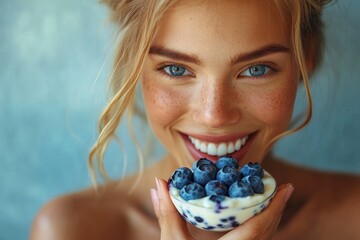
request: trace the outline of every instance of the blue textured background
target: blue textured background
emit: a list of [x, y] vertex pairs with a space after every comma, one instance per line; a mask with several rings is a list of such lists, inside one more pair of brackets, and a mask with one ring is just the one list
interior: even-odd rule
[[[94, 0], [89, 1], [83, 0], [72, 1], [68, 0], [0, 0], [0, 80], [0, 167], [0, 240], [27, 239], [31, 222], [35, 214], [42, 205], [53, 197], [90, 185], [86, 162], [87, 153], [96, 137], [96, 124], [97, 118], [105, 102], [106, 78], [112, 61], [106, 58], [112, 50], [113, 32], [106, 22], [106, 9]], [[360, 82], [358, 77], [360, 49], [359, 43], [360, 37], [360, 1], [343, 0], [326, 11], [327, 34], [329, 41], [325, 59], [325, 65], [314, 78], [313, 86], [314, 104], [314, 116], [311, 125], [301, 132], [282, 141], [276, 148], [280, 155], [298, 164], [324, 169], [360, 173], [360, 155], [358, 150], [360, 134], [358, 123], [360, 116], [360, 109], [358, 97], [360, 92]], [[125, 142], [129, 159], [135, 159], [134, 148]], [[305, 102], [302, 91], [297, 106], [297, 112], [301, 112]], [[114, 150], [107, 155], [112, 159], [118, 159], [119, 153]], [[129, 170], [137, 167], [129, 163]], [[127, 136], [120, 128], [120, 135]]]

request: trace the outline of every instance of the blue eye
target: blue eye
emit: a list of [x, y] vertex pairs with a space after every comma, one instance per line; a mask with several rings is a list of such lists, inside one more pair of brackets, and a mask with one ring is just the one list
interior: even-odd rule
[[165, 66], [163, 69], [167, 74], [173, 77], [189, 76], [194, 75], [184, 67], [177, 65], [167, 65], [169, 66]]
[[259, 65], [255, 65], [251, 66], [239, 75], [241, 76], [256, 77], [260, 77], [266, 75], [271, 69], [268, 67], [262, 64], [257, 64]]

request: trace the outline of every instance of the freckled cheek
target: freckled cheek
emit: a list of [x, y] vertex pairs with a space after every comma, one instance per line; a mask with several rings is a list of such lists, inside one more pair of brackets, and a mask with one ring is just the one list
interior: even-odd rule
[[143, 95], [148, 118], [149, 122], [154, 128], [158, 127], [162, 128], [170, 125], [178, 119], [182, 115], [184, 110], [184, 106], [186, 106], [185, 97], [181, 94], [175, 91], [169, 86], [163, 86], [160, 84], [156, 84], [156, 80], [152, 80], [145, 77], [142, 81]]
[[296, 94], [296, 88], [292, 87], [283, 87], [277, 88], [268, 89], [264, 92], [259, 95], [257, 95], [256, 99], [252, 99], [250, 102], [252, 106], [248, 106], [248, 109], [254, 109], [253, 115], [269, 127], [275, 128], [282, 131], [287, 128], [291, 118], [293, 109], [294, 102]]

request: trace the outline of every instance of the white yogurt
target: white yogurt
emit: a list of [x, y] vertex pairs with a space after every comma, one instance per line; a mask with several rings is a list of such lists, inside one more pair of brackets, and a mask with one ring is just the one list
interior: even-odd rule
[[259, 213], [266, 208], [276, 191], [276, 181], [268, 172], [264, 171], [263, 184], [264, 182], [264, 193], [241, 198], [235, 198], [225, 197], [225, 200], [220, 203], [218, 203], [211, 201], [209, 196], [200, 199], [185, 201], [180, 195], [180, 191], [170, 184], [169, 187], [170, 196], [175, 206], [184, 219], [199, 228], [214, 231], [227, 231], [245, 222], [245, 221]]

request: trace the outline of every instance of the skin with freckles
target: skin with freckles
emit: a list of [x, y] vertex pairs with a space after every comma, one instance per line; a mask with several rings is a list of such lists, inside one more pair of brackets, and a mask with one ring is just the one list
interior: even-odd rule
[[[287, 129], [291, 116], [299, 78], [299, 73], [290, 49], [289, 26], [279, 28], [282, 24], [277, 10], [265, 4], [257, 4], [243, 3], [248, 11], [238, 11], [237, 2], [232, 1], [220, 7], [216, 4], [207, 3], [207, 11], [201, 11], [202, 5], [181, 6], [165, 15], [158, 32], [152, 44], [142, 75], [143, 93], [149, 121], [156, 135], [168, 150], [172, 157], [178, 160], [185, 159], [192, 161], [196, 160], [196, 156], [190, 154], [182, 136], [201, 136], [199, 140], [210, 142], [209, 137], [222, 136], [221, 140], [216, 138], [213, 144], [217, 145], [223, 142], [229, 142], [247, 135], [256, 134], [243, 159], [237, 159], [244, 163], [251, 161], [261, 161], [266, 153], [265, 148], [272, 138]], [[182, 75], [176, 77], [166, 72], [170, 67], [179, 67], [186, 70]], [[265, 68], [266, 73], [253, 77], [248, 71], [253, 67]], [[253, 52], [259, 52], [250, 56]]]
[[[229, 0], [221, 1], [182, 1], [170, 9], [161, 20], [158, 31], [153, 39], [142, 70], [140, 82], [149, 123], [152, 129], [167, 151], [167, 155], [152, 166], [145, 169], [138, 185], [132, 194], [128, 195], [129, 188], [134, 184], [138, 175], [134, 174], [118, 182], [107, 183], [96, 192], [91, 188], [54, 199], [40, 210], [33, 224], [30, 239], [34, 240], [51, 239], [81, 240], [104, 239], [166, 240], [171, 239], [193, 240], [212, 239], [233, 240], [246, 239], [305, 240], [360, 239], [358, 224], [360, 213], [360, 177], [306, 169], [285, 163], [268, 153], [267, 145], [276, 136], [288, 129], [300, 78], [299, 68], [295, 60], [290, 41], [290, 25], [281, 20], [278, 9], [263, 0]], [[176, 168], [182, 166], [189, 166], [200, 157], [206, 157], [214, 161], [225, 152], [235, 156], [241, 165], [250, 161], [261, 162], [264, 168], [273, 175], [277, 182], [278, 190], [273, 200], [264, 211], [232, 231], [219, 233], [200, 230], [188, 224], [181, 218], [169, 199], [166, 182]], [[306, 62], [313, 62], [309, 54]]]

